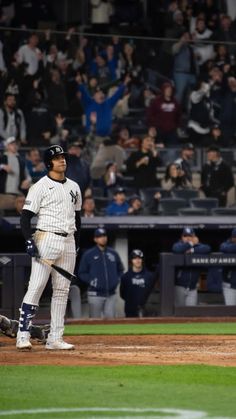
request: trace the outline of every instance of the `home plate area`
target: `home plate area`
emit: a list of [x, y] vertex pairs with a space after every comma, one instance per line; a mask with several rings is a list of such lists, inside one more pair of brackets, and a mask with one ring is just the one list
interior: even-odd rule
[[43, 345], [32, 340], [33, 346], [32, 350], [27, 352], [27, 357], [24, 352], [18, 351], [15, 347], [15, 340], [0, 335], [0, 365], [150, 365], [199, 364], [225, 366], [236, 366], [236, 336], [228, 335], [149, 335], [130, 335], [126, 336], [108, 335], [89, 336], [78, 335], [76, 336], [67, 336], [66, 341], [75, 345], [75, 351], [46, 351]]

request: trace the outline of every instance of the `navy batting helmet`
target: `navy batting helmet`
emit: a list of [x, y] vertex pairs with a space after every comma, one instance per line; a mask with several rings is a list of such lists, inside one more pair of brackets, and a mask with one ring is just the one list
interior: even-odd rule
[[56, 156], [60, 155], [64, 155], [67, 154], [60, 145], [52, 145], [52, 146], [45, 150], [44, 155], [44, 162], [47, 169], [52, 169], [52, 159]]
[[144, 256], [143, 252], [139, 249], [135, 249], [131, 251], [130, 255], [130, 259], [138, 258], [143, 259], [144, 257]]

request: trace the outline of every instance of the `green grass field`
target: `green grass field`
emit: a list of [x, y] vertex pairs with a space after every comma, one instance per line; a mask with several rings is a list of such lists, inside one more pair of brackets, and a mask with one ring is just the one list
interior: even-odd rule
[[[0, 353], [0, 417], [25, 419], [30, 418], [50, 419], [68, 418], [72, 419], [79, 418], [119, 418], [126, 419], [130, 418], [201, 419], [212, 418], [216, 419], [229, 418], [236, 418], [236, 368], [198, 365], [154, 366], [122, 366], [106, 367], [98, 366], [84, 367], [44, 366], [3, 366]], [[180, 334], [235, 334], [236, 323], [188, 323], [187, 324], [103, 325], [75, 325], [66, 327], [66, 334]]]

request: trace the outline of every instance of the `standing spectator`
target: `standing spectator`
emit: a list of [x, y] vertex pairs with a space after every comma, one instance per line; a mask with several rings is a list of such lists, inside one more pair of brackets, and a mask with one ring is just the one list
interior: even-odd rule
[[174, 88], [170, 82], [166, 82], [162, 84], [161, 90], [161, 94], [157, 96], [151, 103], [147, 110], [147, 121], [148, 127], [152, 126], [156, 127], [157, 131], [158, 138], [164, 143], [166, 147], [172, 146], [178, 144], [179, 140], [177, 134], [177, 129], [180, 125], [181, 111], [180, 105], [174, 96]]
[[58, 69], [53, 69], [50, 73], [49, 78], [49, 82], [48, 80], [47, 87], [48, 103], [49, 109], [54, 115], [58, 114], [62, 114], [64, 115], [67, 113], [68, 109], [68, 103], [66, 89], [65, 85], [63, 81], [60, 73]]
[[33, 183], [34, 183], [47, 174], [47, 171], [44, 163], [41, 157], [39, 150], [36, 148], [31, 148], [27, 153], [25, 163], [26, 161], [26, 166]]
[[236, 77], [230, 76], [227, 80], [227, 85], [225, 86], [224, 95], [222, 101], [222, 105], [220, 111], [220, 125], [222, 132], [223, 138], [223, 142], [226, 147], [235, 146], [236, 124], [236, 117], [235, 119], [236, 111]]
[[227, 204], [227, 194], [230, 189], [234, 186], [234, 180], [232, 170], [230, 166], [223, 160], [221, 156], [220, 149], [216, 146], [210, 146], [207, 151], [207, 162], [203, 165], [201, 173], [201, 188], [204, 193], [207, 197], [211, 197], [218, 198], [220, 207], [225, 207]]
[[22, 45], [18, 50], [16, 57], [19, 64], [24, 63], [26, 67], [26, 74], [31, 76], [35, 76], [35, 75], [39, 70], [39, 63], [41, 59], [42, 61], [42, 53], [38, 47], [39, 39], [37, 34], [36, 33], [32, 33], [29, 37], [26, 45]]
[[15, 137], [9, 137], [5, 142], [5, 150], [4, 154], [0, 157], [0, 209], [10, 209], [14, 208], [15, 196], [22, 192], [27, 192], [28, 189], [31, 183], [31, 178], [26, 168], [25, 161], [21, 157], [18, 152], [18, 146]]
[[[211, 39], [213, 32], [208, 28], [207, 28], [205, 20], [201, 17], [198, 17], [196, 21], [195, 33], [192, 33], [192, 37], [195, 42], [194, 53], [196, 55], [198, 64], [201, 70], [202, 65], [209, 60], [214, 58], [214, 49], [212, 44], [205, 42]], [[202, 39], [205, 43], [201, 43]]]
[[190, 95], [188, 123], [189, 137], [195, 146], [199, 147], [204, 146], [208, 143], [210, 131], [210, 127], [214, 121], [213, 114], [212, 103], [210, 99], [210, 85], [203, 80], [199, 79]]
[[173, 44], [172, 51], [174, 57], [173, 72], [173, 76], [176, 88], [176, 98], [182, 106], [184, 98], [187, 105], [187, 99], [186, 95], [190, 89], [196, 82], [196, 74], [197, 70], [196, 61], [191, 41], [191, 36], [189, 32], [185, 32], [176, 43]]
[[38, 88], [38, 80], [34, 80], [33, 84], [33, 88], [29, 95], [28, 100], [27, 108], [25, 112], [26, 123], [27, 127], [27, 143], [31, 146], [46, 146], [50, 145], [49, 142], [54, 130], [54, 126], [53, 115], [49, 110], [45, 100], [44, 99], [43, 94]]
[[110, 18], [113, 13], [113, 9], [111, 0], [90, 0], [91, 16], [92, 30], [93, 28], [94, 33], [107, 33], [109, 27], [110, 19]]
[[235, 56], [236, 52], [235, 44], [236, 38], [235, 30], [234, 25], [230, 16], [226, 15], [222, 15], [220, 18], [219, 25], [219, 29], [216, 30], [214, 35], [214, 39], [223, 43], [228, 43], [228, 50], [230, 55]]
[[192, 170], [191, 166], [193, 162], [194, 152], [195, 152], [194, 145], [191, 143], [185, 143], [187, 144], [183, 144], [180, 155], [180, 157], [176, 159], [174, 163], [181, 168], [181, 169], [185, 174], [185, 178], [186, 178], [188, 182], [192, 183]]
[[[177, 269], [175, 281], [175, 306], [193, 306], [197, 305], [197, 298], [198, 296], [197, 287], [201, 271], [199, 269], [190, 267], [184, 268], [181, 267]], [[173, 245], [172, 249], [173, 253], [180, 254], [206, 254], [211, 252], [210, 246], [199, 242], [199, 238], [196, 236], [195, 231], [191, 228], [188, 227], [183, 229], [180, 239]]]
[[22, 110], [17, 107], [16, 103], [16, 99], [14, 95], [10, 94], [6, 94], [3, 106], [0, 110], [0, 136], [2, 140], [6, 140], [10, 137], [15, 137], [17, 141], [20, 141], [23, 145], [26, 141], [26, 128], [25, 119]]
[[66, 173], [69, 178], [73, 180], [79, 185], [81, 190], [82, 196], [84, 196], [86, 189], [90, 187], [91, 180], [89, 164], [87, 162], [82, 156], [82, 152], [84, 145], [80, 139], [70, 144], [68, 144], [67, 167]]
[[[227, 267], [225, 266], [223, 269], [223, 284], [222, 282], [223, 293], [225, 304], [226, 305], [236, 305], [236, 271], [234, 267], [233, 266]], [[226, 254], [236, 254], [236, 229], [234, 228], [231, 233], [231, 234], [230, 238], [229, 238], [220, 245], [220, 252], [222, 252]]]
[[91, 168], [91, 175], [93, 179], [99, 179], [106, 174], [106, 169], [109, 162], [113, 162], [116, 166], [117, 170], [117, 174], [121, 172], [125, 159], [125, 154], [123, 148], [117, 144], [117, 140], [116, 136], [112, 135], [111, 137], [106, 137], [103, 142], [103, 143], [99, 145], [97, 152], [94, 157], [92, 161]]
[[125, 302], [125, 317], [142, 317], [145, 304], [150, 293], [154, 285], [155, 281], [155, 275], [146, 269], [144, 265], [144, 256], [143, 252], [139, 249], [133, 249], [130, 255], [130, 267], [128, 271], [121, 276], [120, 293], [121, 298], [123, 298]]
[[103, 228], [97, 228], [94, 233], [94, 240], [96, 244], [93, 248], [86, 251], [82, 256], [79, 268], [78, 275], [82, 281], [88, 285], [88, 293], [89, 315], [92, 318], [98, 318], [102, 317], [109, 318], [114, 318], [116, 314], [116, 290], [120, 280], [120, 277], [124, 269], [118, 253], [112, 248], [107, 246], [108, 239], [106, 230]]
[[145, 136], [142, 140], [141, 149], [132, 153], [129, 157], [126, 162], [127, 166], [127, 170], [129, 174], [134, 176], [134, 184], [137, 189], [142, 188], [159, 186], [159, 182], [157, 178], [157, 170], [158, 166], [161, 166], [161, 160], [156, 149], [153, 139], [149, 136]]
[[125, 189], [124, 189], [120, 187], [115, 190], [113, 198], [113, 201], [107, 206], [106, 211], [106, 215], [111, 216], [118, 216], [127, 215], [129, 210], [129, 203], [128, 203], [126, 198]]

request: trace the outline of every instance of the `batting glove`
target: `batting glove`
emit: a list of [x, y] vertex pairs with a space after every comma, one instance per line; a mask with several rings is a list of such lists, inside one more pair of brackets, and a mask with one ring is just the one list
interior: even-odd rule
[[38, 249], [33, 239], [28, 239], [26, 242], [26, 252], [32, 257], [37, 257], [38, 259], [39, 255]]

